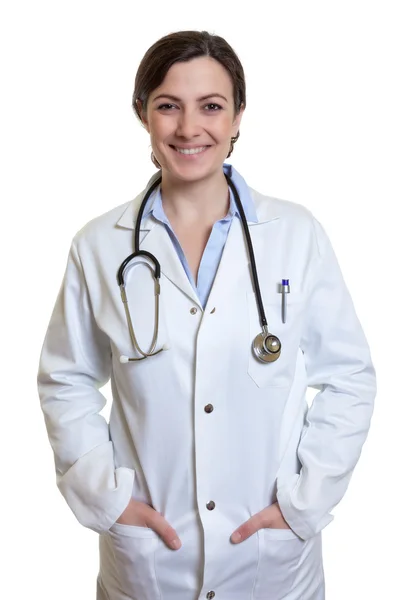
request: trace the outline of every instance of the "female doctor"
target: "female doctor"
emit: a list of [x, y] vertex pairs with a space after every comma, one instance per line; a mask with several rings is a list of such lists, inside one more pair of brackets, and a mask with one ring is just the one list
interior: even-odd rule
[[[50, 442], [54, 452], [58, 487], [80, 523], [100, 534], [100, 569], [97, 581], [97, 600], [322, 600], [324, 596], [321, 531], [333, 518], [330, 512], [343, 497], [367, 435], [376, 391], [375, 373], [368, 346], [329, 240], [321, 225], [304, 206], [258, 193], [225, 159], [231, 155], [246, 104], [244, 70], [236, 54], [223, 38], [206, 32], [182, 31], [161, 38], [146, 52], [136, 76], [132, 107], [150, 135], [155, 172], [137, 198], [91, 220], [73, 238], [66, 271], [42, 348], [38, 377], [39, 393]], [[99, 414], [106, 401], [98, 389], [111, 379], [113, 401], [109, 423]], [[318, 389], [310, 410], [304, 397], [308, 386]]]

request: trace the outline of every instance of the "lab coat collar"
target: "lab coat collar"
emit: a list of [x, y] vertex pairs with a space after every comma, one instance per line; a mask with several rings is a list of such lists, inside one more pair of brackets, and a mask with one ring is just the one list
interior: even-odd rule
[[[160, 264], [162, 273], [186, 295], [196, 306], [203, 307], [195, 289], [191, 284], [184, 268], [174, 247], [173, 243], [164, 226], [152, 217], [152, 224], [147, 220], [145, 228], [141, 230], [140, 241], [140, 250], [146, 251], [156, 257]], [[243, 285], [243, 278], [249, 271], [249, 262], [245, 240], [240, 219], [234, 218], [232, 222], [212, 287], [207, 301], [207, 305], [217, 306], [225, 294], [225, 288], [230, 290]], [[258, 236], [258, 231], [251, 231], [251, 237], [255, 240]], [[146, 230], [147, 225], [150, 229]]]
[[[141, 224], [140, 249], [151, 253], [159, 260], [162, 272], [184, 293], [197, 305], [201, 307], [201, 303], [189, 280], [170, 238], [162, 224], [153, 217], [150, 210], [142, 220]], [[230, 289], [239, 283], [249, 267], [246, 247], [240, 219], [234, 217], [211, 291], [207, 303], [217, 304], [222, 296], [226, 286]], [[248, 220], [248, 224], [251, 229], [251, 237], [255, 239], [263, 228], [257, 226], [280, 218], [281, 202], [265, 196], [248, 187], [256, 212], [257, 222]], [[132, 201], [128, 205], [116, 224], [119, 227], [134, 230], [138, 211], [147, 190], [160, 175], [160, 170], [151, 177], [145, 189]]]
[[[280, 202], [272, 198], [264, 196], [252, 188], [247, 186], [251, 198], [256, 212], [257, 222], [249, 214], [248, 225], [252, 226], [278, 219], [281, 215], [280, 206]], [[137, 195], [133, 200], [129, 202], [116, 224], [119, 228], [134, 229], [138, 212], [143, 199], [148, 189], [161, 175], [161, 171], [157, 171], [149, 180], [144, 190]], [[145, 212], [147, 216], [142, 218], [141, 231], [148, 231], [152, 229], [157, 222], [151, 215], [150, 206], [154, 199], [152, 194], [147, 204]], [[230, 167], [228, 175], [237, 177], [244, 182], [242, 176], [230, 165], [226, 165]]]
[[[140, 249], [151, 253], [159, 260], [162, 272], [185, 294], [198, 306], [202, 308], [200, 300], [190, 282], [178, 256], [170, 237], [160, 222], [151, 215], [151, 204], [148, 200], [146, 208], [146, 216], [142, 219], [140, 231]], [[232, 222], [220, 263], [207, 303], [215, 304], [219, 303], [226, 285], [230, 289], [239, 284], [248, 269], [248, 256], [240, 219], [234, 218]], [[278, 219], [282, 204], [277, 200], [264, 196], [247, 186], [247, 190], [252, 202], [248, 202], [248, 224], [251, 229], [251, 237], [256, 238], [259, 230], [260, 235], [263, 228], [257, 226]], [[149, 188], [160, 176], [159, 170], [149, 180], [144, 190], [132, 201], [128, 205], [116, 224], [119, 227], [134, 230], [137, 216], [144, 196]], [[247, 185], [242, 177], [239, 183], [241, 190]], [[251, 220], [257, 218], [257, 222]]]

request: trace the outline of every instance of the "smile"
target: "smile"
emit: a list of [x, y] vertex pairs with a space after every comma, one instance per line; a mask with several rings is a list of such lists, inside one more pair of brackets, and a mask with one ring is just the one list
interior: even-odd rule
[[187, 157], [198, 155], [205, 153], [205, 151], [207, 151], [210, 146], [205, 146], [194, 148], [187, 149], [179, 148], [174, 146], [170, 146], [171, 148], [179, 154], [184, 156]]

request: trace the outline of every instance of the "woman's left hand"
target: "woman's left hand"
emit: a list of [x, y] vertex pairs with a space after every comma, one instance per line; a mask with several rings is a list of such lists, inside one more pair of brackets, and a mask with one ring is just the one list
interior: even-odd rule
[[283, 516], [278, 503], [276, 502], [260, 511], [254, 515], [242, 525], [232, 534], [231, 539], [232, 543], [238, 543], [243, 541], [255, 533], [260, 529], [264, 528], [285, 529], [290, 529], [290, 527]]

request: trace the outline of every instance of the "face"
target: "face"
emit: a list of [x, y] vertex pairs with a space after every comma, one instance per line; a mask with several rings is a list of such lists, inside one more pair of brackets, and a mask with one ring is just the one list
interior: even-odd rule
[[[163, 174], [180, 179], [191, 181], [204, 178], [220, 170], [230, 149], [231, 138], [237, 134], [244, 109], [234, 118], [233, 87], [229, 74], [219, 62], [209, 57], [200, 57], [189, 61], [175, 63], [169, 70], [162, 84], [151, 93], [148, 99], [146, 112], [142, 116], [144, 125], [150, 135], [152, 149], [162, 168]], [[182, 149], [197, 149], [197, 153], [182, 154]], [[141, 105], [138, 100], [139, 110]]]

